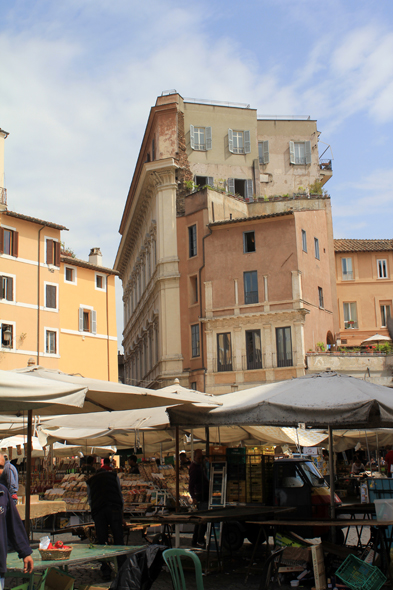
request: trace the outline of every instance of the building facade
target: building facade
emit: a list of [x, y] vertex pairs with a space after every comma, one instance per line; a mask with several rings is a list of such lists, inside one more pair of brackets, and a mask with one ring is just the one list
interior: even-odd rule
[[304, 374], [305, 350], [335, 333], [336, 301], [333, 242], [330, 200], [320, 188], [331, 175], [331, 163], [319, 160], [316, 120], [259, 120], [256, 111], [247, 107], [204, 104], [184, 101], [179, 94], [159, 97], [151, 112], [120, 225], [121, 239], [115, 263], [123, 283], [125, 381], [152, 387], [163, 386], [178, 377], [183, 385], [216, 393]]
[[373, 336], [377, 333], [388, 337], [387, 320], [392, 315], [393, 295], [393, 240], [334, 239], [340, 336], [340, 342], [342, 346], [358, 346], [367, 338]]

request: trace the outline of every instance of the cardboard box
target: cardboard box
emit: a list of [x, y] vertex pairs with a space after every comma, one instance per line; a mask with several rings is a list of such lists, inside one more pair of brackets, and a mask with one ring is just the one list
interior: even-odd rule
[[37, 587], [37, 590], [74, 590], [74, 583], [75, 579], [62, 571], [56, 568], [47, 568], [44, 573]]
[[315, 586], [316, 590], [326, 590], [327, 586], [326, 579], [324, 561], [324, 555], [323, 551], [322, 544], [312, 545], [311, 548], [313, 568], [314, 574]]

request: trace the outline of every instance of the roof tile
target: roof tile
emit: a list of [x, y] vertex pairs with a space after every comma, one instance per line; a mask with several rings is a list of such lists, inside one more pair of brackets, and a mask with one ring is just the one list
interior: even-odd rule
[[335, 252], [349, 252], [372, 251], [389, 251], [393, 250], [393, 239], [334, 239], [334, 246]]

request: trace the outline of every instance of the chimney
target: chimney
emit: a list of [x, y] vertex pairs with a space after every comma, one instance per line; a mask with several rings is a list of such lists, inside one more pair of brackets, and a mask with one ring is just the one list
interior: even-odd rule
[[89, 255], [89, 263], [96, 266], [102, 266], [102, 254], [100, 250], [100, 248], [96, 247], [95, 248], [91, 248]]
[[5, 187], [4, 159], [4, 141], [8, 136], [10, 134], [0, 128], [0, 211], [7, 209], [7, 191]]

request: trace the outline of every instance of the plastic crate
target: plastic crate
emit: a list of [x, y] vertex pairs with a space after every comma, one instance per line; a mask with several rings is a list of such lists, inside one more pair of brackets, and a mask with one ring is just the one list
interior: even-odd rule
[[336, 572], [336, 575], [348, 586], [353, 590], [379, 590], [383, 585], [387, 579], [385, 575], [381, 572], [379, 568], [368, 564], [353, 555], [349, 555]]

